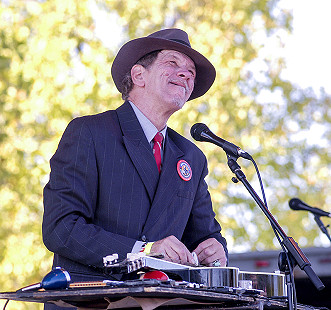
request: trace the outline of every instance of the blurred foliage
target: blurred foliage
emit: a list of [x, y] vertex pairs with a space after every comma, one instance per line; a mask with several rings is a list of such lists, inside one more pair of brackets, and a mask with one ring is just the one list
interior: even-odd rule
[[[0, 0], [0, 184], [1, 210], [0, 227], [0, 291], [15, 290], [30, 283], [39, 282], [51, 267], [51, 255], [43, 245], [41, 236], [42, 204], [42, 189], [48, 179], [49, 161], [68, 122], [76, 116], [95, 113], [118, 107], [122, 102], [110, 76], [111, 63], [119, 47], [129, 39], [145, 35], [165, 27], [179, 27], [189, 32], [192, 46], [208, 57], [217, 69], [216, 82], [205, 96], [189, 103], [171, 119], [169, 125], [188, 137], [191, 125], [196, 122], [205, 122], [214, 133], [239, 145], [254, 156], [263, 177], [269, 207], [285, 231], [303, 246], [322, 246], [323, 237], [307, 212], [293, 212], [288, 209], [288, 199], [298, 197], [308, 203], [330, 212], [330, 108], [330, 98], [322, 89], [318, 96], [310, 89], [302, 89], [281, 78], [284, 62], [276, 52], [282, 48], [282, 37], [291, 31], [291, 14], [279, 8], [275, 0], [164, 0], [160, 1], [118, 0]], [[198, 143], [208, 158], [210, 172], [208, 179], [216, 213], [223, 227], [223, 232], [228, 240], [230, 252], [280, 248], [266, 218], [252, 200], [241, 183], [233, 184], [231, 180], [232, 174], [227, 166], [225, 153], [214, 145]], [[254, 188], [260, 193], [254, 166], [240, 158], [239, 163]], [[41, 309], [41, 305], [11, 302], [6, 309]], [[275, 47], [271, 52], [264, 47], [271, 39]]]

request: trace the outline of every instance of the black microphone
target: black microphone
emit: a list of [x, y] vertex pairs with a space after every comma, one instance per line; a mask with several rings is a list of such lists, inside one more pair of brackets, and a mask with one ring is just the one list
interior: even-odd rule
[[316, 215], [320, 216], [324, 216], [331, 217], [331, 213], [324, 211], [318, 208], [312, 207], [306, 204], [299, 199], [298, 198], [294, 198], [289, 201], [289, 205], [291, 209], [296, 210], [302, 210], [309, 211]]
[[200, 123], [195, 123], [191, 128], [190, 132], [192, 137], [197, 141], [201, 141], [214, 143], [216, 145], [222, 147], [225, 152], [229, 155], [232, 155], [238, 157], [242, 157], [249, 160], [252, 160], [252, 157], [246, 152], [241, 149], [237, 146], [217, 136], [209, 130], [209, 129], [206, 124]]

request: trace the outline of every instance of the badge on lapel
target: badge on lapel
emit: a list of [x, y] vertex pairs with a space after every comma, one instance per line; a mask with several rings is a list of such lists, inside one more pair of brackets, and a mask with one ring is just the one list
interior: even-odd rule
[[192, 175], [192, 171], [190, 165], [184, 160], [179, 160], [177, 164], [177, 171], [180, 177], [185, 181], [189, 181], [191, 179]]

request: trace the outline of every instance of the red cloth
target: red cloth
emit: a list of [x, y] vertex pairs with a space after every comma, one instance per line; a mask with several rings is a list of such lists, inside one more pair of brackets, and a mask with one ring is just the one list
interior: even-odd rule
[[153, 152], [156, 162], [159, 172], [160, 174], [161, 170], [161, 153], [163, 137], [162, 133], [158, 132], [153, 139], [154, 144], [153, 147]]

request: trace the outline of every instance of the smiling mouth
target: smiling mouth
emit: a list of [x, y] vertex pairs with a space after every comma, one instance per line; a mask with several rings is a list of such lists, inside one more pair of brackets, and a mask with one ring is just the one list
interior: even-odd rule
[[170, 82], [170, 84], [174, 84], [173, 85], [181, 87], [185, 89], [186, 90], [187, 89], [185, 85], [180, 83], [172, 82]]

